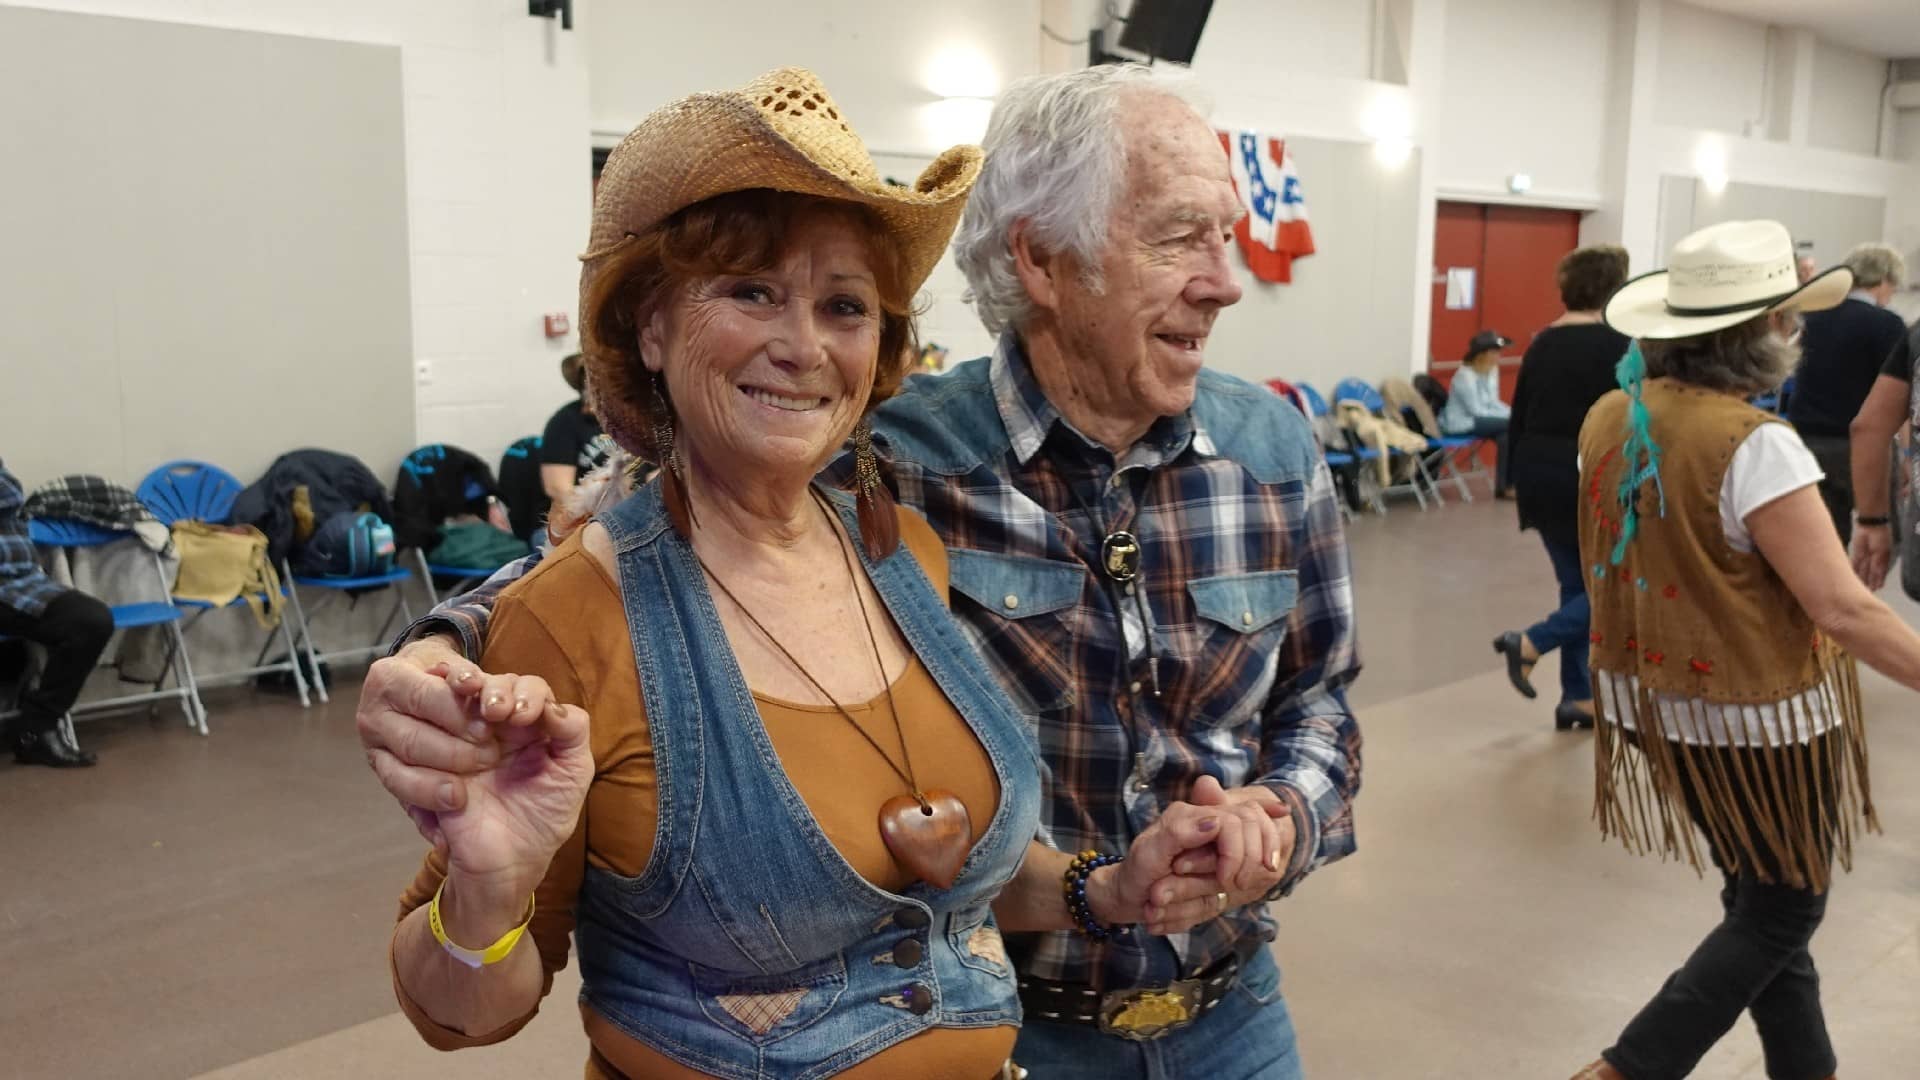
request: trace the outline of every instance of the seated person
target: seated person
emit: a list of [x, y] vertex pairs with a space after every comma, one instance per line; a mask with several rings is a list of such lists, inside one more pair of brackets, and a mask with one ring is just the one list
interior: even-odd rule
[[95, 765], [95, 756], [71, 748], [57, 731], [58, 722], [70, 710], [113, 633], [112, 613], [104, 603], [86, 594], [60, 586], [39, 567], [21, 510], [25, 495], [18, 481], [0, 462], [0, 635], [41, 644], [48, 652], [47, 664], [36, 686], [21, 696], [20, 714], [7, 723], [4, 736], [18, 763], [63, 768]]
[[1511, 344], [1511, 340], [1490, 329], [1477, 334], [1469, 344], [1466, 357], [1454, 377], [1447, 402], [1439, 417], [1443, 433], [1452, 436], [1468, 435], [1492, 439], [1497, 447], [1495, 493], [1497, 498], [1509, 497], [1508, 435], [1511, 409], [1500, 397], [1498, 365], [1502, 349]]

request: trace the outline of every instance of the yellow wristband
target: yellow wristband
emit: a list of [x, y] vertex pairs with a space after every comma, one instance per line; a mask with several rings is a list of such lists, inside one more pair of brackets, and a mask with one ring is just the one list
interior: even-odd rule
[[520, 924], [509, 931], [483, 950], [471, 950], [454, 943], [445, 931], [440, 910], [440, 899], [445, 883], [444, 878], [429, 904], [428, 913], [430, 927], [436, 940], [450, 956], [474, 969], [499, 962], [509, 955], [529, 927], [535, 909], [534, 898], [530, 895], [526, 914]]

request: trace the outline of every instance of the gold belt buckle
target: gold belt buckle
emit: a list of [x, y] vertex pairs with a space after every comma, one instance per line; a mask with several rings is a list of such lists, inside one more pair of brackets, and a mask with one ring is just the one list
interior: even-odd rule
[[1162, 988], [1108, 992], [1101, 1001], [1100, 1026], [1102, 1031], [1136, 1041], [1153, 1040], [1191, 1024], [1198, 1013], [1201, 996], [1200, 983], [1182, 979]]

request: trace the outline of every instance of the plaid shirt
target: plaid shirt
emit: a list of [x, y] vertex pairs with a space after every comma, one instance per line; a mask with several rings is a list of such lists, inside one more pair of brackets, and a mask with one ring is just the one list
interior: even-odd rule
[[25, 501], [23, 489], [15, 477], [0, 464], [0, 605], [30, 616], [41, 616], [51, 601], [66, 590], [43, 572], [28, 534], [27, 523], [22, 511]]
[[[1293, 810], [1299, 844], [1279, 894], [1290, 890], [1309, 870], [1354, 851], [1351, 802], [1359, 786], [1361, 737], [1343, 692], [1358, 671], [1347, 552], [1336, 491], [1304, 419], [1274, 394], [1206, 371], [1192, 412], [1160, 421], [1120, 459], [1075, 431], [1039, 391], [1016, 340], [1008, 336], [993, 355], [940, 376], [920, 376], [875, 415], [876, 442], [886, 448], [901, 502], [923, 513], [950, 548], [954, 613], [1020, 707], [1034, 715], [1044, 763], [1041, 841], [1059, 850], [1121, 852], [1202, 774], [1229, 786], [1268, 783]], [[1133, 932], [1102, 948], [1071, 932], [1009, 936], [1023, 975], [1117, 987], [1159, 984], [1205, 968], [1251, 938], [1272, 938], [1273, 925], [1263, 905], [1254, 905], [1167, 939]], [[477, 655], [489, 597], [527, 568], [519, 565], [429, 619], [459, 629], [470, 655]], [[1117, 529], [1139, 538], [1141, 568], [1130, 590], [1101, 570], [1101, 542]], [[845, 455], [827, 469], [827, 480], [845, 481], [852, 465]]]

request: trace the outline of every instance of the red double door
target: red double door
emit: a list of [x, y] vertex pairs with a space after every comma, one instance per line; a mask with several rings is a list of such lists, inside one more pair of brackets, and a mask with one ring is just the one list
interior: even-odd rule
[[[1437, 209], [1428, 371], [1448, 386], [1471, 338], [1483, 330], [1494, 330], [1513, 340], [1502, 366], [1503, 397], [1510, 401], [1519, 361], [1535, 334], [1562, 313], [1555, 273], [1559, 258], [1578, 247], [1579, 215], [1578, 211], [1441, 201]], [[1459, 285], [1462, 270], [1472, 272], [1470, 304], [1449, 308], [1448, 271], [1454, 271], [1456, 305], [1470, 299]]]

